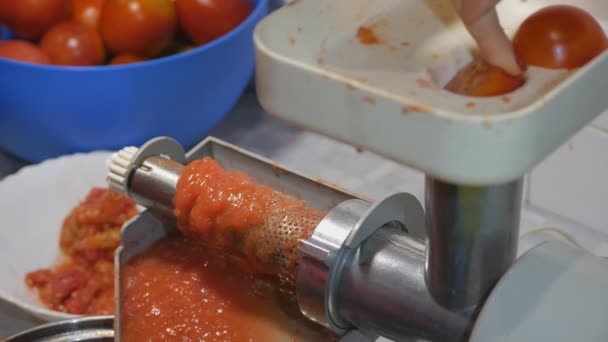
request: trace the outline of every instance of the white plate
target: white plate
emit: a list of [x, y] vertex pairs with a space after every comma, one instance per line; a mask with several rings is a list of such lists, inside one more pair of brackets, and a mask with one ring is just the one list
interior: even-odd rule
[[51, 267], [60, 255], [59, 242], [61, 227], [64, 218], [80, 201], [84, 199], [92, 187], [97, 186], [105, 187], [106, 161], [111, 152], [94, 152], [86, 154], [78, 154], [61, 157], [23, 168], [18, 172], [0, 181], [0, 241], [2, 245], [0, 251], [0, 297], [44, 321], [54, 321], [74, 318], [79, 316], [53, 311], [45, 308], [38, 300], [37, 296], [28, 289], [24, 280], [26, 274], [37, 269]]

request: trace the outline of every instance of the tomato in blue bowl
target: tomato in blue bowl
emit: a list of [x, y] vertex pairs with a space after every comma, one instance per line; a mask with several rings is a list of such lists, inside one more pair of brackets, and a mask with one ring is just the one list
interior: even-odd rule
[[[192, 38], [191, 47], [181, 47], [180, 52], [137, 61], [133, 63], [84, 66], [28, 63], [0, 57], [0, 149], [15, 155], [29, 162], [36, 162], [66, 154], [96, 150], [113, 150], [129, 145], [140, 145], [154, 136], [171, 136], [187, 147], [192, 146], [206, 135], [234, 106], [251, 80], [254, 68], [253, 31], [256, 25], [267, 13], [267, 0], [252, 0], [252, 10], [240, 24], [219, 38], [197, 35], [197, 25], [201, 23], [193, 18], [180, 17], [179, 25], [191, 25], [181, 33]], [[29, 40], [35, 45], [48, 48], [54, 42], [61, 42], [61, 34], [53, 39], [44, 36]], [[107, 49], [118, 57], [128, 46], [114, 39], [113, 46]], [[15, 39], [15, 33], [0, 25], [0, 42]], [[64, 61], [74, 57], [55, 54], [52, 61]], [[105, 57], [110, 60], [112, 53], [108, 51]], [[105, 0], [120, 3], [122, 0]], [[53, 54], [54, 49], [45, 49]], [[104, 43], [109, 43], [104, 35]]]

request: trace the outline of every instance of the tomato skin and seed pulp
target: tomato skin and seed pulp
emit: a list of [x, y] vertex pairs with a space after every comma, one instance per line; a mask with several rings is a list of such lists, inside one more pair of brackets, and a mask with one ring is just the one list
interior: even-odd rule
[[[250, 176], [242, 172], [225, 171], [215, 160], [208, 157], [188, 163], [179, 179], [175, 199], [175, 212], [181, 234], [170, 235], [158, 241], [148, 250], [128, 261], [122, 270], [121, 313], [121, 338], [127, 340], [163, 341], [178, 338], [182, 340], [227, 341], [330, 341], [337, 340], [333, 333], [305, 319], [300, 312], [293, 296], [286, 294], [275, 274], [278, 270], [265, 256], [250, 258], [258, 247], [243, 245], [244, 237], [264, 223], [277, 205], [305, 210], [305, 203], [292, 197], [277, 193], [268, 187], [255, 184]], [[315, 227], [305, 227], [299, 234], [309, 237]]]
[[98, 315], [103, 314], [114, 314], [115, 308], [114, 283], [114, 252], [120, 242], [120, 230], [123, 224], [138, 213], [134, 202], [129, 198], [104, 188], [92, 188], [82, 203], [74, 208], [64, 220], [60, 237], [61, 260], [53, 267], [34, 271], [27, 274], [25, 280], [27, 286], [36, 291], [41, 302], [50, 309], [73, 314]]
[[185, 168], [177, 185], [177, 193], [174, 200], [175, 207], [174, 211], [180, 231], [190, 237], [221, 253], [230, 254], [240, 265], [242, 271], [255, 274], [279, 276], [287, 285], [295, 283], [293, 278], [299, 259], [298, 246], [299, 240], [309, 238], [325, 213], [311, 208], [306, 202], [255, 183], [251, 177], [245, 173], [236, 171], [226, 171], [212, 158], [203, 158], [192, 162]]

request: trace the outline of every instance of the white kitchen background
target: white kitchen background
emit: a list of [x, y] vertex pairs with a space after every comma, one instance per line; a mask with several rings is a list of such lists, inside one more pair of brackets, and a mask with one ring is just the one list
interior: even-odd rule
[[529, 204], [535, 207], [548, 210], [571, 220], [608, 234], [608, 113], [605, 113], [590, 125], [582, 130], [567, 143], [561, 147], [536, 168], [529, 177], [529, 191], [527, 199]]

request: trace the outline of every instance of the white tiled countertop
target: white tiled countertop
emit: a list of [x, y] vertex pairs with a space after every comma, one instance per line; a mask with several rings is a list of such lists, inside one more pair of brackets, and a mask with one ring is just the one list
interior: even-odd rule
[[[310, 132], [299, 131], [271, 118], [259, 108], [253, 91], [248, 91], [229, 116], [224, 119], [211, 134], [215, 136], [274, 160], [279, 163], [315, 178], [319, 178], [370, 198], [376, 198], [398, 191], [406, 191], [415, 194], [422, 202], [424, 187], [424, 175], [368, 152], [360, 152], [356, 149]], [[596, 230], [584, 227], [579, 220], [570, 222], [546, 210], [539, 210], [526, 205], [522, 214], [521, 232], [525, 233], [532, 228], [542, 226], [558, 227], [574, 236], [584, 247], [602, 254], [608, 254], [608, 237]], [[0, 303], [0, 337], [15, 333], [41, 323], [28, 317], [4, 303]], [[0, 175], [12, 172], [17, 168], [18, 164], [0, 155]], [[525, 251], [536, 238], [529, 236], [519, 244]], [[533, 198], [543, 197], [552, 198], [552, 191], [543, 194], [536, 192], [532, 193]], [[537, 172], [532, 180], [539, 177], [549, 182], [550, 177]], [[569, 198], [565, 200], [576, 201], [577, 199]]]

